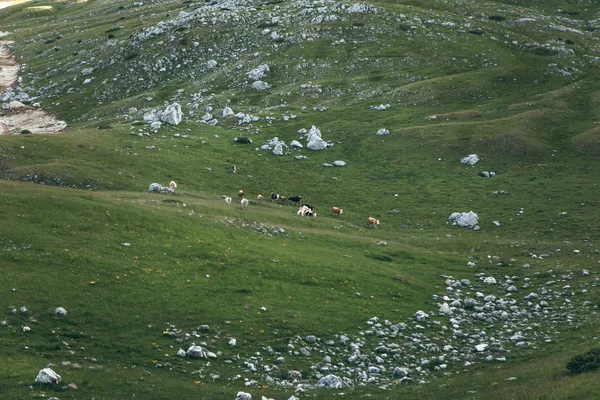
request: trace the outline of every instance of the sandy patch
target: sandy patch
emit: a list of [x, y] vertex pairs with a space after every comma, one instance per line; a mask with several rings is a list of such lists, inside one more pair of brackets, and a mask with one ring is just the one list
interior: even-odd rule
[[[2, 103], [2, 109], [0, 109], [0, 135], [28, 133], [37, 134], [47, 134], [56, 133], [64, 130], [67, 126], [66, 122], [60, 120], [38, 108], [28, 106], [16, 101], [12, 101], [7, 105]], [[18, 75], [20, 68], [15, 56], [10, 50], [8, 46], [9, 42], [4, 41], [0, 41], [0, 98], [7, 88], [13, 88], [17, 86], [18, 79]]]
[[0, 110], [0, 135], [25, 133], [40, 134], [48, 134], [57, 133], [65, 129], [67, 126], [66, 122], [58, 120], [53, 116], [38, 108], [31, 107], [15, 101], [10, 103], [10, 110]]
[[3, 91], [7, 88], [16, 87], [17, 84], [18, 74], [20, 70], [20, 67], [14, 55], [10, 50], [8, 46], [10, 42], [4, 41], [0, 41], [0, 91], [4, 92]]
[[30, 0], [0, 0], [0, 9], [9, 7], [13, 5], [24, 3]]

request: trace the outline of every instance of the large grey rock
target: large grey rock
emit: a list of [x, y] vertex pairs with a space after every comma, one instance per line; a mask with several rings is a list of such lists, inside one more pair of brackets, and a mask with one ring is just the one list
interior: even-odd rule
[[150, 128], [155, 132], [156, 132], [161, 128], [162, 124], [160, 121], [152, 121], [150, 125]]
[[314, 150], [322, 150], [327, 147], [327, 143], [322, 139], [320, 130], [315, 126], [313, 125], [307, 135], [307, 148]]
[[55, 310], [56, 315], [61, 316], [66, 316], [68, 312], [67, 311], [65, 308], [61, 307], [57, 307]]
[[260, 91], [268, 89], [270, 86], [267, 82], [258, 80], [252, 83], [252, 87], [255, 89]]
[[158, 183], [151, 183], [149, 186], [148, 191], [151, 193], [157, 193], [161, 191], [162, 191], [163, 187]]
[[461, 159], [461, 163], [464, 164], [472, 166], [481, 160], [477, 154], [471, 154]]
[[328, 388], [339, 389], [343, 387], [343, 383], [342, 379], [335, 375], [331, 374], [321, 378], [317, 384], [317, 386], [322, 387]]
[[429, 318], [429, 314], [421, 310], [419, 310], [414, 314], [415, 318], [419, 321], [423, 321], [428, 318]]
[[439, 310], [438, 311], [443, 314], [450, 315], [454, 314], [453, 313], [453, 312], [450, 308], [450, 307], [447, 303], [443, 303], [439, 308]]
[[36, 378], [35, 377], [35, 382], [54, 385], [59, 383], [62, 379], [61, 376], [54, 371], [50, 368], [45, 368], [41, 370], [40, 370]]
[[179, 103], [174, 103], [167, 106], [160, 117], [160, 120], [164, 123], [172, 125], [177, 125], [181, 122], [182, 118], [182, 112], [181, 107]]
[[188, 357], [200, 359], [211, 358], [216, 358], [216, 355], [200, 346], [193, 344], [188, 349], [186, 353], [187, 358]]
[[333, 165], [336, 166], [345, 166], [346, 164], [346, 162], [339, 160], [337, 160], [333, 162]]
[[406, 368], [396, 367], [395, 369], [394, 367], [393, 373], [394, 377], [401, 378], [408, 376], [408, 371]]
[[235, 400], [251, 400], [252, 398], [251, 394], [245, 392], [241, 392], [241, 391], [237, 393]]
[[225, 107], [223, 110], [222, 116], [224, 117], [228, 117], [229, 116], [234, 115], [234, 114], [233, 110], [229, 107]]
[[283, 151], [285, 144], [282, 142], [278, 142], [273, 149], [272, 153], [275, 155], [279, 156], [283, 155]]
[[464, 212], [460, 213], [458, 212], [452, 213], [448, 220], [450, 222], [452, 222], [452, 225], [463, 227], [469, 227], [474, 228], [478, 223], [478, 215], [472, 211], [466, 213]]
[[257, 81], [264, 77], [266, 77], [266, 72], [269, 72], [269, 67], [267, 64], [263, 64], [252, 70], [246, 73], [246, 75], [249, 79], [253, 81]]

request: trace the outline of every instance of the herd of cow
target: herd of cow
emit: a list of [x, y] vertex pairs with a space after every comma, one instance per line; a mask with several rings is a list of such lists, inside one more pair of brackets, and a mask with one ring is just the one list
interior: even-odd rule
[[[298, 195], [297, 196], [287, 197], [271, 192], [270, 197], [272, 201], [277, 204], [285, 204], [289, 202], [294, 205], [299, 205], [302, 199], [302, 196]], [[177, 184], [172, 180], [167, 188], [157, 183], [150, 184], [149, 188], [149, 192], [160, 192], [168, 194], [173, 194]], [[297, 212], [297, 216], [311, 216], [316, 217], [317, 213], [311, 205], [307, 204], [302, 204]], [[243, 210], [247, 210], [250, 201], [245, 197], [245, 192], [242, 190], [238, 190], [238, 198], [243, 209]], [[376, 228], [379, 223], [379, 220], [373, 217], [368, 217], [367, 223], [370, 228]], [[343, 209], [333, 206], [331, 211], [331, 215], [338, 216], [343, 213]], [[259, 205], [263, 203], [264, 198], [261, 194], [257, 194], [257, 202]], [[233, 198], [229, 197], [225, 197], [225, 202], [231, 204]]]

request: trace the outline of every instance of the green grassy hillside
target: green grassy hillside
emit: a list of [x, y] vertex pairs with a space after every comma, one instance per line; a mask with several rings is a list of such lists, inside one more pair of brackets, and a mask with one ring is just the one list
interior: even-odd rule
[[[22, 66], [19, 86], [0, 95], [5, 110], [12, 99], [39, 105], [69, 124], [67, 131], [52, 135], [0, 135], [0, 290], [0, 398], [48, 397], [82, 399], [234, 399], [239, 391], [274, 399], [331, 397], [393, 399], [596, 399], [598, 371], [572, 376], [565, 367], [570, 358], [597, 347], [600, 218], [598, 176], [600, 96], [600, 4], [587, 1], [482, 1], [270, 2], [96, 1], [32, 1], [0, 10], [0, 27]], [[174, 103], [181, 105], [182, 122], [152, 127], [143, 116]], [[316, 218], [296, 216], [297, 206], [270, 202], [269, 193], [301, 197], [319, 213]], [[479, 216], [477, 229], [454, 226], [447, 221], [452, 213], [471, 211]], [[329, 146], [321, 151], [307, 149], [306, 132], [316, 126]], [[57, 385], [35, 383], [37, 373], [48, 365], [63, 378]], [[148, 193], [148, 184], [173, 181], [179, 185], [173, 195]], [[332, 373], [344, 381], [340, 389], [318, 387], [319, 379]], [[203, 359], [180, 355], [198, 344], [215, 356]], [[282, 156], [263, 146], [276, 137], [285, 143]], [[251, 203], [243, 211], [236, 195], [242, 188]], [[472, 167], [460, 162], [471, 153], [482, 159]], [[367, 225], [368, 216], [381, 220], [376, 230]], [[251, 86], [256, 79], [269, 84], [263, 91]], [[331, 206], [344, 208], [341, 216], [330, 215]]]

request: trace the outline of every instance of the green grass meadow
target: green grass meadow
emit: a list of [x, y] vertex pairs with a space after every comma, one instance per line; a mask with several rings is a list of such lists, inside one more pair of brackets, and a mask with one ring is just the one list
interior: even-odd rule
[[[598, 346], [600, 203], [600, 131], [599, 6], [596, 2], [554, 1], [374, 1], [378, 12], [349, 13], [326, 2], [313, 2], [303, 18], [292, 1], [252, 2], [254, 8], [240, 11], [239, 20], [220, 20], [232, 10], [222, 9], [144, 40], [134, 39], [139, 33], [205, 5], [185, 1], [54, 1], [38, 0], [0, 10], [0, 27], [22, 66], [22, 87], [46, 109], [70, 124], [65, 132], [49, 135], [0, 135], [0, 399], [234, 399], [240, 390], [255, 398], [289, 399], [297, 388], [266, 382], [244, 367], [244, 360], [256, 358], [262, 367], [283, 354], [287, 361], [270, 375], [285, 379], [289, 370], [301, 371], [304, 383], [317, 384], [322, 356], [317, 350], [309, 357], [289, 355], [290, 349], [308, 335], [337, 340], [341, 334], [363, 337], [370, 318], [409, 323], [417, 310], [437, 311], [440, 300], [447, 293], [446, 278], [471, 280], [476, 290], [486, 291], [477, 274], [516, 279], [518, 301], [539, 288], [526, 289], [525, 283], [561, 282], [576, 294], [551, 310], [562, 314], [566, 303], [573, 303], [574, 319], [557, 319], [550, 314], [532, 321], [533, 330], [552, 333], [552, 340], [510, 350], [505, 363], [449, 364], [449, 368], [390, 388], [369, 382], [339, 389], [311, 388], [297, 398], [549, 400], [598, 399], [598, 371], [570, 376], [565, 366], [571, 358]], [[315, 125], [332, 145], [322, 152], [288, 147], [283, 157], [259, 148], [275, 136], [289, 144]], [[183, 123], [151, 132], [142, 113], [176, 101], [185, 109]], [[301, 197], [319, 213], [316, 218], [296, 216], [297, 206], [270, 202], [269, 193]], [[268, 62], [268, 90], [259, 92], [249, 87], [244, 72]], [[481, 230], [462, 228], [446, 223], [452, 212], [477, 212]], [[177, 349], [202, 342], [218, 358], [200, 360], [177, 356]], [[33, 382], [39, 370], [49, 365], [63, 377], [57, 387]], [[173, 181], [179, 184], [173, 196], [148, 192], [148, 184]], [[225, 106], [261, 118], [249, 124], [219, 114]], [[339, 19], [314, 22], [320, 5]], [[482, 159], [476, 166], [462, 165], [460, 159], [474, 153]], [[219, 121], [215, 126], [199, 122], [208, 108]], [[251, 203], [244, 211], [236, 195], [241, 188]], [[263, 31], [267, 28], [288, 34], [277, 41]], [[479, 328], [491, 334], [498, 326], [482, 322]], [[367, 217], [380, 219], [376, 230], [368, 226]], [[211, 58], [219, 62], [213, 71], [204, 66]], [[344, 209], [340, 216], [330, 214], [332, 205]], [[235, 143], [235, 137], [248, 137], [253, 143]], [[55, 315], [57, 306], [69, 310], [66, 316]], [[323, 166], [343, 159], [345, 167]], [[482, 171], [496, 172], [493, 178], [480, 177]], [[380, 112], [372, 107], [391, 104]]]

